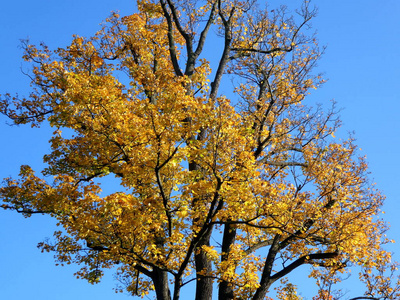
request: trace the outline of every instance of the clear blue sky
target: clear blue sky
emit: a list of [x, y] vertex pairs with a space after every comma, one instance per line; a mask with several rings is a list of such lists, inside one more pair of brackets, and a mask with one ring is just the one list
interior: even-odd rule
[[[319, 7], [319, 15], [313, 22], [321, 44], [329, 47], [319, 64], [318, 71], [325, 72], [328, 82], [311, 96], [313, 100], [324, 103], [334, 98], [343, 109], [342, 114], [343, 126], [338, 136], [344, 138], [348, 131], [355, 131], [355, 136], [370, 165], [371, 176], [387, 197], [385, 207], [385, 217], [391, 224], [390, 237], [399, 240], [392, 248], [397, 253], [396, 258], [400, 260], [400, 158], [400, 127], [399, 123], [400, 101], [399, 89], [400, 75], [400, 0], [373, 1], [369, 0], [314, 0], [313, 3]], [[108, 299], [128, 299], [127, 295], [115, 294], [112, 290], [115, 284], [110, 274], [102, 284], [93, 286], [72, 276], [76, 267], [55, 267], [52, 254], [41, 254], [35, 245], [46, 237], [51, 237], [55, 223], [47, 217], [35, 216], [27, 220], [16, 213], [0, 211], [0, 299]], [[134, 2], [130, 0], [86, 0], [82, 1], [72, 0], [57, 1], [51, 0], [15, 0], [3, 2], [0, 12], [0, 94], [6, 92], [27, 94], [29, 90], [29, 81], [21, 72], [22, 61], [19, 40], [29, 37], [34, 44], [44, 40], [51, 48], [66, 45], [71, 39], [72, 34], [90, 36], [99, 28], [98, 24], [107, 17], [112, 10], [118, 10], [124, 15], [134, 12]], [[5, 117], [0, 116], [0, 131], [2, 143], [0, 150], [0, 178], [16, 175], [21, 164], [28, 164], [40, 171], [42, 155], [48, 151], [48, 130], [25, 127], [7, 127]], [[300, 5], [300, 0], [283, 1], [275, 0], [270, 2], [271, 8], [279, 4]], [[352, 290], [347, 296], [354, 295], [357, 291]]]

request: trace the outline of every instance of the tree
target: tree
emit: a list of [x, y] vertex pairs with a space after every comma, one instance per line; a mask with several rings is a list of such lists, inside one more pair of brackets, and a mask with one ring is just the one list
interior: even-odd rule
[[[368, 181], [366, 160], [357, 156], [357, 148], [352, 138], [338, 142], [333, 135], [340, 124], [335, 107], [327, 110], [322, 106], [312, 107], [304, 103], [307, 94], [324, 80], [312, 72], [321, 52], [313, 35], [307, 35], [307, 28], [315, 13], [306, 0], [296, 16], [290, 17], [284, 7], [272, 11], [258, 6], [255, 1], [183, 1], [162, 0], [158, 1], [138, 1], [138, 13], [122, 18], [114, 13], [100, 31], [90, 38], [75, 36], [70, 46], [52, 51], [44, 45], [36, 47], [26, 42], [24, 59], [34, 64], [31, 75], [33, 91], [26, 99], [5, 94], [1, 99], [1, 111], [16, 123], [38, 126], [47, 121], [55, 130], [50, 140], [52, 152], [43, 157], [47, 166], [39, 178], [29, 166], [21, 166], [20, 179], [7, 179], [0, 192], [4, 207], [29, 216], [35, 213], [48, 214], [57, 219], [62, 230], [55, 232], [55, 241], [39, 244], [44, 251], [54, 251], [59, 262], [83, 265], [76, 275], [93, 283], [100, 280], [104, 269], [114, 268], [128, 292], [141, 296], [154, 289], [158, 300], [179, 299], [182, 287], [194, 284], [196, 300], [211, 300], [215, 284], [219, 299], [265, 299], [272, 285], [280, 280], [279, 297], [297, 297], [295, 286], [284, 279], [290, 272], [305, 265], [311, 266], [310, 275], [318, 280], [331, 279], [353, 265], [375, 270], [389, 263], [391, 255], [383, 250], [385, 225], [377, 216], [384, 197]], [[114, 193], [102, 194], [98, 178], [117, 178], [119, 186]], [[220, 52], [208, 48], [221, 45]], [[375, 279], [366, 276], [367, 284]]]

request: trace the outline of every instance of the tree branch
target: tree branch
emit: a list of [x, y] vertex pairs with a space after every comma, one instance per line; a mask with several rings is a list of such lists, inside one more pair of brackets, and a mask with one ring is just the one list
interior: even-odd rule
[[299, 258], [295, 261], [280, 271], [274, 274], [271, 278], [274, 281], [281, 278], [285, 276], [298, 267], [313, 260], [328, 259], [337, 257], [340, 254], [337, 252], [330, 252], [326, 253], [317, 253], [313, 254], [305, 255]]
[[275, 161], [269, 161], [265, 159], [261, 159], [258, 163], [264, 163], [273, 166], [287, 167], [288, 166], [295, 166], [308, 167], [308, 165], [304, 163], [298, 162], [289, 162], [281, 161], [283, 162]]
[[275, 260], [275, 258], [280, 248], [279, 243], [281, 236], [280, 234], [276, 234], [269, 249], [267, 257], [265, 261], [264, 267], [261, 279], [259, 288], [258, 288], [253, 297], [252, 300], [260, 300], [264, 299], [265, 295], [267, 292], [270, 286], [273, 282], [273, 280], [271, 280], [271, 275], [270, 277]]
[[173, 34], [173, 23], [170, 15], [167, 9], [166, 4], [164, 1], [160, 1], [164, 16], [166, 18], [168, 26], [168, 34], [169, 48], [170, 56], [175, 73], [178, 76], [183, 76], [183, 74], [179, 66], [179, 62], [178, 62], [176, 49], [175, 40]]
[[245, 253], [248, 255], [257, 250], [265, 246], [269, 246], [272, 245], [273, 241], [273, 239], [269, 239], [269, 240], [262, 241], [254, 245], [249, 247], [249, 248], [245, 250]]
[[207, 21], [206, 25], [200, 35], [199, 41], [196, 49], [194, 53], [194, 56], [197, 58], [200, 54], [202, 52], [208, 31], [214, 20], [217, 6], [216, 4], [217, 2], [215, 1], [210, 12], [210, 15]]

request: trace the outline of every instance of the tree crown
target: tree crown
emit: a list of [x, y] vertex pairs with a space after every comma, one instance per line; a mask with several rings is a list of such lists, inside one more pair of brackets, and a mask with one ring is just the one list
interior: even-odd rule
[[[315, 13], [306, 1], [296, 17], [290, 17], [284, 7], [273, 11], [260, 7], [253, 1], [161, 1], [138, 1], [138, 13], [123, 18], [114, 13], [92, 38], [75, 36], [70, 46], [52, 51], [44, 45], [36, 47], [26, 42], [24, 59], [34, 64], [31, 75], [33, 89], [29, 97], [20, 99], [6, 94], [1, 100], [1, 111], [16, 123], [37, 126], [46, 121], [56, 129], [50, 141], [52, 151], [43, 157], [47, 166], [39, 178], [29, 166], [22, 166], [19, 180], [8, 179], [0, 191], [6, 209], [12, 209], [29, 216], [34, 213], [51, 214], [63, 229], [56, 232], [54, 243], [40, 243], [43, 251], [54, 251], [59, 262], [84, 265], [76, 274], [92, 283], [99, 281], [103, 269], [114, 268], [130, 293], [143, 296], [153, 289], [158, 299], [179, 299], [181, 288], [190, 284], [196, 285], [196, 300], [211, 299], [214, 284], [218, 283], [219, 299], [265, 299], [272, 284], [303, 265], [310, 265], [310, 275], [321, 282], [335, 280], [337, 274], [354, 264], [367, 268], [362, 278], [367, 282], [370, 295], [375, 296], [371, 282], [382, 295], [385, 281], [370, 276], [370, 270], [389, 264], [390, 254], [383, 250], [385, 224], [376, 218], [384, 197], [369, 183], [365, 159], [357, 155], [353, 139], [339, 141], [333, 137], [339, 123], [335, 107], [325, 110], [321, 105], [314, 108], [304, 103], [308, 93], [324, 81], [312, 71], [321, 54], [314, 36], [307, 36], [305, 30]], [[104, 195], [96, 178], [116, 176], [119, 186], [115, 192]], [[296, 297], [292, 284], [283, 281], [278, 297]], [[320, 297], [332, 297], [321, 287]]]

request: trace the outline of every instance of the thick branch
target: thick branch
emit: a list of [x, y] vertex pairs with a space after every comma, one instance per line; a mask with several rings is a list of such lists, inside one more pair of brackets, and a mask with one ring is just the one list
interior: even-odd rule
[[267, 257], [265, 261], [264, 267], [262, 275], [260, 282], [260, 286], [257, 290], [252, 299], [253, 300], [263, 300], [270, 286], [273, 282], [271, 279], [271, 274], [272, 270], [275, 260], [275, 258], [280, 248], [279, 245], [279, 241], [281, 236], [278, 233], [274, 238], [270, 248], [269, 249]]
[[221, 11], [221, 0], [218, 0], [219, 11], [219, 15], [223, 23], [224, 29], [225, 30], [224, 35], [224, 48], [215, 76], [213, 83], [211, 84], [211, 88], [210, 99], [215, 100], [222, 78], [225, 68], [229, 58], [230, 49], [232, 38], [231, 27], [232, 17], [235, 11], [235, 7], [232, 8], [229, 18], [226, 20]]
[[164, 16], [166, 18], [168, 26], [168, 34], [169, 48], [170, 56], [176, 76], [183, 76], [183, 74], [179, 66], [179, 62], [178, 62], [176, 49], [175, 40], [173, 34], [173, 23], [170, 15], [166, 7], [166, 3], [164, 1], [160, 1]]
[[317, 253], [313, 254], [305, 255], [299, 258], [295, 261], [280, 271], [271, 276], [271, 280], [275, 281], [285, 276], [298, 267], [304, 264], [314, 260], [328, 259], [337, 257], [339, 255], [338, 252], [330, 252], [326, 253]]
[[22, 208], [22, 209], [10, 206], [6, 204], [2, 204], [0, 207], [4, 209], [8, 209], [16, 211], [17, 213], [26, 214], [24, 215], [39, 214], [52, 214], [55, 212], [48, 210], [35, 210]]
[[263, 247], [272, 245], [273, 241], [274, 240], [270, 239], [268, 240], [262, 241], [252, 246], [245, 250], [245, 252], [247, 255], [252, 253], [257, 250]]
[[207, 21], [206, 25], [200, 35], [199, 41], [196, 49], [194, 55], [197, 58], [199, 56], [203, 49], [207, 34], [214, 20], [216, 12], [217, 5], [215, 4], [218, 2], [214, 2], [210, 12], [210, 15]]
[[[174, 23], [180, 33], [187, 43], [190, 42], [191, 42], [191, 37], [183, 28], [179, 20], [178, 13], [178, 12], [174, 4], [171, 0], [166, 0], [171, 11]], [[162, 0], [161, 2], [163, 2]]]

